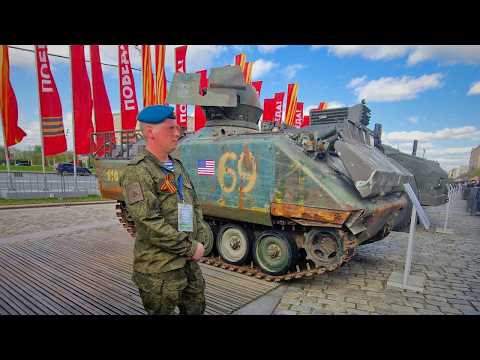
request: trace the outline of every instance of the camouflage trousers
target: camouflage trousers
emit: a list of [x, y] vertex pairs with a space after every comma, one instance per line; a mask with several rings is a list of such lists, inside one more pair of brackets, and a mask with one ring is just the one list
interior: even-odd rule
[[174, 270], [163, 273], [153, 274], [149, 274], [134, 272], [133, 276], [133, 280], [139, 289], [140, 296], [145, 310], [150, 315], [164, 315], [173, 314], [177, 305], [181, 314], [192, 315], [199, 315], [204, 313], [205, 309], [205, 282], [200, 267], [197, 262], [192, 261], [188, 261], [184, 268]]

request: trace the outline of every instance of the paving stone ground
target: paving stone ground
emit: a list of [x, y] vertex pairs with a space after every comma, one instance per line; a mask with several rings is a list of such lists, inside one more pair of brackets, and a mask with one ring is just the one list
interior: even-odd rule
[[[311, 279], [292, 281], [285, 285], [287, 289], [273, 314], [303, 315], [308, 314], [398, 314], [413, 315], [417, 314], [480, 315], [480, 216], [470, 216], [466, 211], [466, 200], [456, 199], [450, 211], [448, 227], [454, 230], [453, 234], [447, 235], [424, 230], [421, 225], [417, 225], [416, 242], [412, 264], [412, 275], [423, 274], [426, 278], [424, 293], [385, 287], [388, 279], [393, 270], [403, 272], [408, 234], [394, 231], [384, 240], [360, 247], [355, 257], [347, 264], [337, 271]], [[424, 207], [434, 228], [443, 227], [446, 206]]]
[[[448, 235], [423, 230], [418, 225], [412, 268], [412, 274], [423, 274], [426, 278], [425, 288], [423, 293], [390, 288], [386, 288], [386, 283], [392, 271], [403, 271], [404, 262], [408, 237], [407, 233], [394, 232], [382, 241], [360, 247], [355, 257], [338, 271], [311, 279], [291, 281], [284, 285], [286, 289], [273, 314], [438, 314], [480, 314], [480, 216], [470, 216], [465, 210], [466, 204], [464, 200], [457, 199], [451, 211], [448, 227], [454, 229], [454, 234]], [[41, 241], [42, 237], [56, 236], [64, 229], [75, 227], [86, 236], [94, 238], [95, 234], [119, 227], [115, 214], [114, 204], [30, 209], [28, 212], [20, 210], [0, 210], [0, 241], [10, 241], [23, 237], [35, 237]], [[425, 208], [434, 228], [443, 226], [445, 206]]]

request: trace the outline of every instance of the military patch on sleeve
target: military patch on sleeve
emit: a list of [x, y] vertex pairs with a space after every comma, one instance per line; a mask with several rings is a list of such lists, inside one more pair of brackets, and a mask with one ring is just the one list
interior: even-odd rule
[[144, 200], [144, 198], [141, 186], [139, 182], [136, 182], [129, 184], [126, 189], [127, 195], [127, 200], [128, 204], [133, 204], [140, 201]]

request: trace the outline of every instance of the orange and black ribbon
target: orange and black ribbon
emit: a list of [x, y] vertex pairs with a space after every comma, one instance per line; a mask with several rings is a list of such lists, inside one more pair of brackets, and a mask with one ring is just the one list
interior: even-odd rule
[[174, 180], [175, 178], [173, 174], [167, 174], [163, 182], [160, 187], [160, 190], [163, 191], [171, 193], [175, 193], [177, 190]]

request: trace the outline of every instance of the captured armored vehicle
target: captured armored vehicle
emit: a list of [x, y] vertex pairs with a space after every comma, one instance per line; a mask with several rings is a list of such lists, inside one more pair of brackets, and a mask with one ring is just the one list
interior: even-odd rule
[[346, 121], [352, 123], [357, 124], [358, 131], [352, 135], [359, 141], [368, 144], [372, 144], [381, 151], [397, 165], [409, 171], [415, 178], [414, 184], [411, 184], [416, 191], [418, 197], [421, 204], [425, 206], [436, 206], [446, 203], [448, 196], [448, 175], [446, 171], [441, 168], [438, 162], [421, 158], [416, 156], [407, 154], [402, 152], [382, 143], [381, 136], [382, 129], [381, 124], [376, 124], [373, 131], [368, 128], [370, 117], [370, 111], [367, 106], [363, 103], [352, 107], [336, 108], [323, 110], [315, 109], [311, 110], [310, 116], [311, 120], [311, 128], [322, 129], [330, 129], [334, 128], [341, 129]]
[[[351, 258], [357, 246], [383, 239], [394, 226], [404, 221], [409, 216], [407, 195], [402, 191], [402, 184], [412, 180], [411, 174], [394, 165], [371, 144], [358, 143], [353, 135], [357, 128], [348, 124], [344, 132], [337, 133], [325, 131], [321, 137], [309, 130], [294, 132], [259, 132], [257, 124], [263, 111], [253, 86], [245, 84], [239, 65], [211, 69], [209, 86], [203, 94], [199, 94], [199, 74], [176, 73], [167, 98], [169, 104], [201, 105], [207, 117], [206, 126], [194, 134], [188, 134], [181, 139], [173, 156], [180, 158], [189, 174], [201, 203], [205, 220], [210, 224], [215, 236], [215, 243], [207, 247], [206, 257], [202, 260], [206, 263], [273, 281], [281, 281], [333, 271]], [[125, 165], [142, 147], [143, 141], [138, 133], [121, 134], [124, 141], [119, 140], [104, 156], [95, 158], [101, 193], [105, 197], [118, 200], [119, 215], [126, 228], [133, 234], [135, 225], [129, 220], [118, 181], [119, 174]]]
[[419, 194], [419, 200], [422, 205], [427, 206], [436, 206], [447, 203], [448, 198], [448, 173], [440, 167], [438, 162], [422, 158], [404, 153], [387, 145], [382, 145], [384, 152], [386, 156], [393, 159], [405, 167], [414, 175]]

